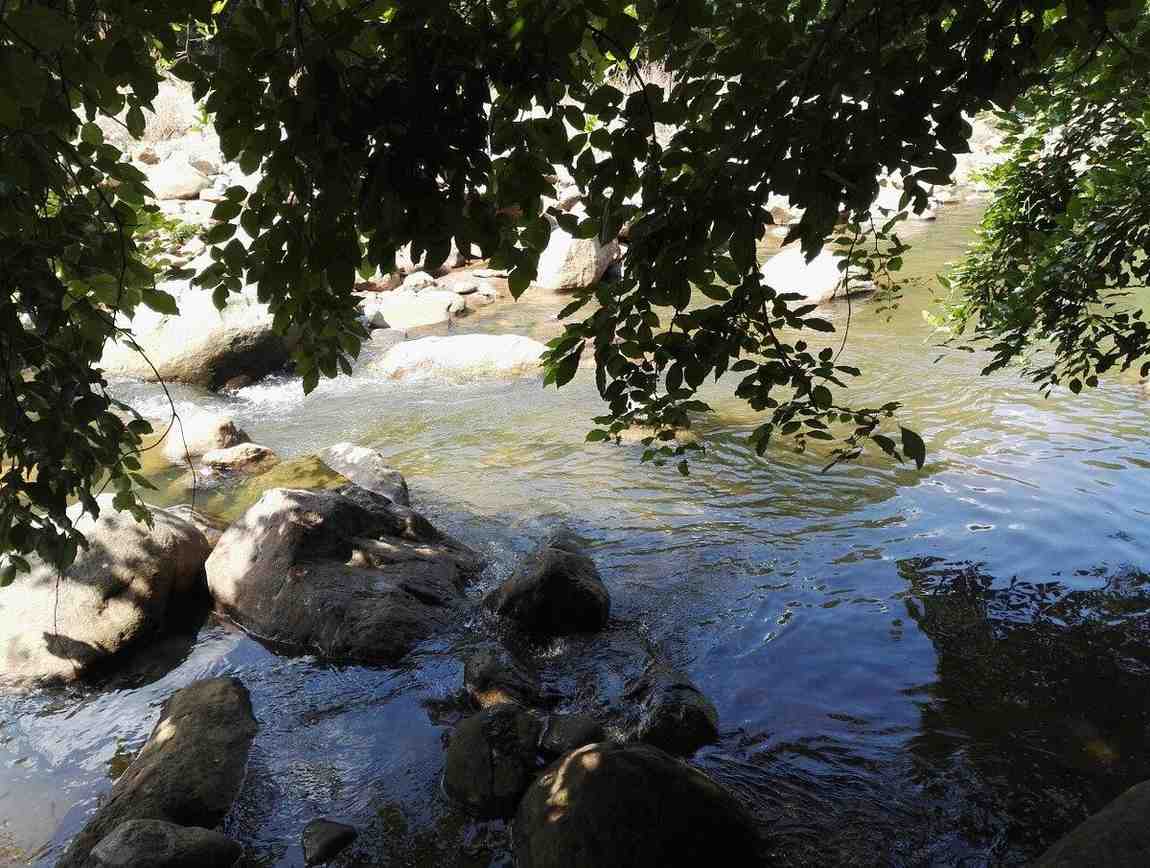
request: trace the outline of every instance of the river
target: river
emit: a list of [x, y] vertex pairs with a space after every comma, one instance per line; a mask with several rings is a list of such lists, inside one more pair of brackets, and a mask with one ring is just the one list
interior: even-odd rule
[[[780, 441], [761, 459], [744, 442], [756, 416], [730, 397], [731, 382], [706, 388], [717, 412], [696, 428], [708, 452], [693, 461], [690, 477], [639, 463], [642, 446], [585, 444], [590, 417], [601, 412], [589, 370], [559, 392], [531, 380], [455, 385], [390, 383], [362, 373], [325, 384], [305, 399], [296, 379], [265, 381], [230, 399], [177, 389], [177, 400], [225, 410], [258, 441], [290, 458], [346, 439], [375, 447], [407, 476], [415, 507], [493, 560], [475, 595], [492, 586], [549, 527], [564, 522], [587, 539], [613, 596], [613, 620], [606, 636], [559, 641], [538, 651], [544, 678], [576, 707], [607, 702], [633, 667], [634, 636], [686, 670], [720, 711], [722, 739], [694, 760], [745, 798], [765, 827], [776, 865], [1020, 865], [1087, 814], [1150, 772], [1150, 404], [1132, 375], [1114, 377], [1087, 394], [1042, 396], [1013, 370], [979, 378], [980, 356], [939, 350], [921, 311], [931, 305], [932, 275], [970, 242], [979, 207], [945, 208], [937, 223], [919, 232], [906, 271], [916, 280], [891, 318], [855, 302], [844, 361], [867, 372], [852, 392], [872, 405], [901, 399], [903, 421], [923, 433], [930, 453], [923, 472], [876, 457], [824, 472], [821, 453], [796, 454]], [[438, 785], [446, 734], [461, 715], [459, 649], [491, 628], [481, 621], [424, 646], [395, 671], [333, 666], [274, 653], [227, 624], [212, 621], [150, 653], [150, 666], [86, 693], [51, 692], [0, 699], [0, 863], [51, 865], [147, 736], [163, 699], [175, 689], [204, 676], [235, 674], [250, 688], [260, 726], [243, 792], [225, 828], [245, 845], [247, 866], [302, 866], [299, 831], [315, 815], [351, 822], [363, 832], [346, 865], [510, 866], [507, 827], [469, 821], [447, 802]], [[456, 330], [553, 336], [562, 299], [542, 293], [462, 319]], [[122, 394], [155, 413], [163, 404], [152, 386], [122, 386]], [[233, 515], [242, 504], [227, 496], [203, 495], [200, 505]], [[161, 474], [160, 504], [186, 498]], [[844, 327], [848, 309], [840, 303], [828, 316]]]

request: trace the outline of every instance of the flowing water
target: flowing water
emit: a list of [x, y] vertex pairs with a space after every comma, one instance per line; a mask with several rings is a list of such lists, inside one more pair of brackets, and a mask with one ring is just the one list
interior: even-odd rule
[[[1129, 375], [1085, 395], [1043, 398], [1013, 371], [981, 379], [978, 355], [938, 352], [920, 312], [931, 304], [930, 276], [968, 244], [979, 210], [969, 205], [950, 209], [919, 235], [907, 268], [921, 278], [889, 321], [864, 303], [853, 304], [846, 361], [867, 371], [853, 391], [873, 405], [896, 398], [929, 445], [929, 464], [922, 472], [875, 458], [821, 473], [824, 457], [775, 447], [758, 459], [744, 440], [756, 417], [730, 398], [728, 382], [708, 390], [717, 412], [697, 425], [706, 450], [688, 476], [638, 463], [642, 447], [585, 444], [590, 417], [600, 412], [588, 370], [562, 391], [542, 390], [537, 380], [450, 385], [390, 383], [363, 370], [303, 397], [297, 380], [266, 381], [229, 399], [179, 390], [177, 399], [228, 410], [255, 439], [287, 456], [304, 455], [343, 439], [374, 446], [407, 475], [416, 507], [494, 562], [475, 593], [493, 585], [548, 528], [563, 522], [586, 538], [613, 594], [613, 622], [607, 633], [535, 649], [544, 678], [573, 707], [604, 711], [649, 650], [686, 669], [721, 711], [722, 741], [694, 759], [747, 800], [769, 836], [773, 865], [1018, 865], [1127, 786], [1150, 776], [1150, 533], [1150, 403]], [[0, 862], [51, 864], [146, 738], [166, 695], [198, 677], [235, 674], [250, 688], [260, 725], [244, 790], [225, 828], [247, 847], [247, 865], [302, 866], [298, 832], [315, 815], [343, 819], [363, 831], [346, 865], [510, 866], [509, 831], [502, 823], [473, 823], [448, 804], [439, 787], [445, 738], [462, 713], [460, 649], [493, 629], [479, 618], [458, 633], [426, 644], [397, 670], [328, 666], [310, 658], [281, 656], [214, 619], [149, 651], [142, 667], [98, 689], [0, 699]], [[551, 337], [561, 300], [541, 294], [464, 319], [457, 329]], [[163, 406], [154, 387], [133, 386], [123, 393], [154, 412]], [[201, 496], [201, 505], [234, 515], [245, 501], [219, 494]], [[845, 327], [849, 311], [840, 304], [830, 316]], [[173, 484], [158, 500], [185, 499]]]

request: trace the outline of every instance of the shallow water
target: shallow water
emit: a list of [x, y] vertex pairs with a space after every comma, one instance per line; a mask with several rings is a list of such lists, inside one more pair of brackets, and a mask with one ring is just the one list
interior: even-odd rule
[[[589, 371], [558, 393], [532, 380], [461, 385], [397, 384], [372, 378], [368, 365], [304, 398], [294, 379], [259, 384], [230, 399], [177, 390], [177, 400], [227, 408], [256, 440], [288, 456], [303, 455], [344, 439], [375, 446], [407, 475], [416, 507], [493, 560], [476, 596], [552, 526], [563, 521], [588, 539], [613, 595], [613, 623], [605, 635], [536, 649], [545, 680], [573, 706], [605, 711], [649, 649], [686, 669], [721, 711], [723, 740], [695, 758], [751, 804], [769, 836], [775, 865], [1018, 865], [1128, 785], [1150, 777], [1150, 549], [1146, 527], [1150, 509], [1150, 404], [1131, 377], [1118, 377], [1088, 395], [1042, 397], [1013, 371], [980, 379], [978, 356], [938, 353], [920, 311], [930, 305], [930, 276], [968, 243], [978, 208], [968, 205], [942, 211], [938, 224], [920, 231], [907, 267], [920, 278], [890, 322], [856, 302], [844, 361], [868, 372], [855, 391], [871, 404], [903, 399], [905, 420], [924, 435], [931, 455], [922, 473], [875, 458], [824, 473], [820, 454], [795, 455], [781, 443], [760, 460], [744, 442], [755, 415], [730, 399], [728, 382], [708, 391], [717, 414], [698, 423], [707, 455], [694, 460], [690, 477], [637, 462], [643, 447], [584, 444], [590, 417], [600, 412]], [[397, 671], [344, 667], [277, 655], [223, 623], [211, 622], [149, 656], [164, 674], [125, 676], [99, 690], [0, 699], [0, 862], [51, 864], [144, 740], [170, 691], [202, 676], [236, 674], [250, 687], [260, 727], [245, 788], [226, 827], [248, 848], [247, 865], [300, 866], [299, 831], [315, 815], [340, 818], [365, 830], [346, 865], [510, 865], [508, 831], [501, 823], [473, 824], [449, 805], [438, 788], [445, 737], [462, 712], [460, 649], [493, 630], [481, 620], [423, 647]], [[542, 294], [464, 319], [457, 329], [552, 336], [561, 300]], [[122, 393], [156, 412], [163, 404], [154, 387], [131, 386]], [[230, 495], [200, 494], [201, 505], [233, 515], [242, 505]], [[186, 499], [172, 484], [159, 501]], [[848, 310], [841, 304], [830, 316], [844, 326]]]

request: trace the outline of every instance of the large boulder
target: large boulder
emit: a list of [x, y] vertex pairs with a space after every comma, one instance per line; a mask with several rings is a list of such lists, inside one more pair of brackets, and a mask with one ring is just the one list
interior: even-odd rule
[[486, 709], [461, 722], [452, 733], [446, 756], [443, 783], [447, 794], [464, 805], [473, 814], [484, 819], [510, 816], [515, 810], [520, 798], [530, 784], [537, 767], [537, 746], [542, 725], [538, 718], [514, 704], [502, 704]]
[[219, 832], [201, 828], [189, 828], [158, 820], [140, 819], [122, 823], [92, 849], [84, 863], [84, 868], [233, 868], [243, 852], [239, 843]]
[[302, 832], [301, 841], [306, 866], [320, 865], [335, 859], [340, 853], [353, 843], [358, 836], [358, 832], [354, 827], [326, 819], [320, 818], [309, 822]]
[[540, 355], [547, 350], [544, 345], [527, 337], [511, 335], [468, 334], [443, 337], [427, 337], [398, 344], [392, 348], [373, 365], [374, 370], [386, 377], [394, 379], [406, 379], [426, 377], [458, 381], [472, 380], [484, 377], [513, 377], [538, 375], [540, 368]]
[[[828, 251], [823, 251], [809, 263], [798, 244], [785, 248], [770, 258], [763, 266], [762, 273], [765, 283], [781, 293], [798, 293], [805, 302], [819, 304], [846, 297], [843, 291], [844, 272], [839, 268], [842, 258]], [[852, 293], [871, 290], [870, 285], [852, 277], [850, 288]]]
[[727, 790], [700, 771], [651, 746], [598, 743], [571, 753], [540, 776], [523, 797], [515, 821], [515, 857], [517, 868], [697, 868], [704, 865], [752, 866], [763, 864], [759, 836], [749, 813]]
[[553, 226], [548, 244], [540, 256], [534, 284], [541, 288], [561, 291], [580, 289], [592, 286], [600, 280], [611, 264], [620, 257], [620, 248], [618, 242], [614, 240], [602, 245], [597, 238], [577, 239], [558, 226]]
[[[185, 463], [188, 458], [202, 455], [213, 450], [229, 448], [250, 441], [247, 433], [238, 427], [231, 417], [194, 408], [180, 408], [178, 420], [172, 423], [162, 441], [162, 451], [165, 458], [176, 464]], [[164, 428], [169, 427], [164, 421]]]
[[633, 739], [651, 744], [673, 754], [689, 756], [704, 745], [716, 742], [719, 736], [719, 715], [713, 704], [703, 695], [685, 673], [653, 661], [627, 692], [627, 698], [639, 704], [638, 718], [631, 732]]
[[83, 865], [94, 847], [124, 822], [139, 819], [160, 820], [183, 826], [214, 828], [225, 818], [244, 780], [249, 749], [257, 730], [247, 689], [234, 677], [201, 680], [171, 694], [149, 739], [127, 770], [119, 777], [93, 817], [71, 843], [56, 868], [75, 868]]
[[610, 609], [610, 597], [594, 562], [569, 535], [561, 534], [552, 537], [521, 561], [512, 575], [486, 597], [484, 603], [493, 612], [509, 619], [526, 632], [551, 636], [600, 630], [608, 623]]
[[151, 510], [153, 527], [137, 521], [131, 514], [115, 510], [111, 494], [98, 498], [102, 513], [96, 520], [73, 509], [75, 528], [87, 538], [88, 546], [63, 573], [35, 558], [30, 573], [19, 575], [11, 586], [0, 591], [0, 684], [12, 687], [75, 681], [122, 651], [161, 633], [172, 609], [202, 588], [204, 563], [210, 551], [209, 543], [197, 528], [173, 514], [157, 509]]
[[158, 200], [188, 200], [198, 198], [200, 192], [211, 186], [211, 179], [191, 163], [186, 155], [176, 152], [171, 154], [168, 158], [146, 168], [147, 184]]
[[1129, 789], [1096, 814], [1086, 820], [1057, 842], [1034, 863], [1034, 868], [1137, 868], [1150, 864], [1150, 782], [1144, 782]]
[[449, 625], [464, 596], [463, 587], [483, 566], [477, 554], [441, 532], [419, 513], [352, 484], [337, 490], [274, 489], [266, 492], [220, 539], [206, 565], [208, 584], [217, 608], [259, 637], [328, 658], [388, 664], [396, 662], [415, 644]]
[[406, 506], [410, 503], [408, 486], [402, 474], [388, 465], [382, 455], [377, 451], [347, 442], [340, 442], [326, 449], [319, 456], [324, 463], [361, 488], [383, 495], [395, 503]]
[[361, 308], [368, 322], [377, 327], [386, 327], [403, 330], [442, 323], [465, 314], [469, 307], [464, 297], [452, 291], [433, 288], [427, 288], [422, 290], [401, 289], [385, 293], [377, 293], [365, 298], [361, 303]]
[[253, 287], [232, 295], [222, 312], [216, 309], [210, 292], [177, 282], [164, 284], [161, 288], [175, 296], [181, 315], [166, 315], [141, 307], [127, 326], [131, 331], [135, 346], [126, 341], [108, 342], [99, 365], [107, 374], [149, 381], [160, 379], [217, 389], [236, 377], [245, 376], [256, 379], [283, 368], [290, 359], [291, 342], [274, 331], [272, 315], [267, 305], [258, 301]]

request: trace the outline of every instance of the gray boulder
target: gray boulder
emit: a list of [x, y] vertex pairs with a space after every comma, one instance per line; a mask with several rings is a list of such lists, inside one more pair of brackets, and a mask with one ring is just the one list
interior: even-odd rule
[[324, 450], [320, 455], [321, 460], [328, 466], [360, 487], [386, 497], [396, 504], [407, 506], [410, 502], [408, 486], [402, 474], [388, 465], [382, 455], [374, 450], [347, 442], [341, 442]]
[[[254, 287], [232, 295], [223, 311], [216, 310], [211, 292], [178, 283], [168, 283], [159, 287], [176, 297], [181, 315], [166, 315], [141, 307], [130, 322], [123, 323], [132, 333], [135, 345], [124, 341], [107, 343], [99, 365], [108, 374], [149, 381], [161, 378], [165, 381], [196, 385], [215, 390], [237, 377], [245, 376], [254, 380], [281, 369], [289, 362], [292, 342], [273, 331], [273, 315], [267, 305], [259, 302]], [[198, 267], [211, 263], [209, 259], [191, 264]]]
[[478, 554], [439, 531], [419, 513], [352, 484], [336, 490], [303, 490], [276, 488], [268, 491], [223, 534], [206, 565], [208, 584], [217, 608], [256, 636], [328, 658], [387, 664], [396, 662], [415, 644], [447, 627], [464, 598], [463, 588], [483, 567]]
[[638, 720], [631, 733], [632, 738], [655, 746], [675, 755], [689, 756], [701, 747], [718, 741], [718, 711], [683, 672], [653, 661], [627, 692], [627, 698], [639, 703]]
[[471, 654], [465, 662], [464, 675], [465, 688], [473, 702], [480, 708], [509, 703], [527, 706], [538, 705], [541, 701], [541, 690], [537, 676], [500, 646], [490, 645], [479, 649]]
[[131, 820], [121, 824], [93, 848], [84, 864], [84, 868], [232, 868], [242, 854], [242, 848], [237, 842], [219, 832], [201, 828], [188, 828], [158, 820]]
[[460, 723], [452, 733], [446, 757], [443, 784], [448, 795], [462, 804], [473, 814], [484, 819], [507, 817], [514, 812], [521, 796], [530, 784], [537, 768], [537, 745], [542, 722], [515, 704], [503, 704], [488, 708]]
[[310, 866], [323, 864], [332, 860], [355, 841], [358, 835], [357, 830], [351, 826], [325, 819], [317, 819], [308, 823], [302, 834], [302, 846], [306, 865]]
[[1057, 842], [1034, 863], [1034, 868], [1142, 868], [1150, 863], [1150, 782], [1144, 782], [1129, 789], [1096, 814], [1090, 817]]
[[97, 520], [74, 509], [76, 529], [85, 535], [89, 544], [64, 573], [33, 557], [31, 573], [19, 575], [11, 586], [0, 590], [0, 686], [25, 687], [40, 683], [63, 683], [78, 680], [95, 667], [134, 645], [162, 633], [171, 607], [203, 587], [203, 566], [211, 547], [197, 527], [164, 510], [152, 509], [153, 527], [138, 522], [131, 514], [114, 510], [111, 494], [100, 497], [101, 514]]
[[534, 782], [520, 802], [514, 825], [515, 864], [520, 868], [698, 868], [705, 865], [746, 866], [763, 865], [758, 833], [748, 812], [727, 790], [700, 771], [652, 746], [603, 743], [584, 747], [555, 764]]
[[484, 599], [485, 605], [497, 614], [510, 619], [527, 632], [552, 636], [600, 630], [607, 624], [610, 610], [610, 597], [597, 568], [592, 560], [570, 536], [564, 534], [553, 537], [521, 561], [514, 573]]
[[214, 828], [225, 818], [244, 780], [249, 749], [257, 730], [247, 689], [234, 677], [201, 680], [171, 694], [149, 739], [127, 770], [119, 777], [93, 817], [71, 843], [56, 868], [83, 866], [94, 848], [125, 821], [141, 819], [160, 820], [183, 826]]

